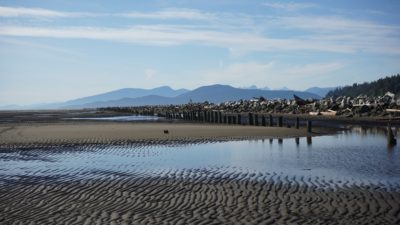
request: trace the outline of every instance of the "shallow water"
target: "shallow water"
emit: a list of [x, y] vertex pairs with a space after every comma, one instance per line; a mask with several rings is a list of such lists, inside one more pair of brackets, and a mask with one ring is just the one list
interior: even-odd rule
[[[306, 138], [252, 140], [178, 145], [152, 145], [148, 146], [138, 145], [108, 146], [84, 146], [72, 148], [56, 148], [52, 150], [37, 149], [25, 151], [12, 150], [0, 152], [0, 182], [17, 181], [28, 177], [47, 180], [52, 179], [62, 180], [92, 178], [128, 176], [159, 176], [188, 177], [207, 174], [212, 177], [233, 177], [237, 176], [260, 180], [293, 181], [320, 186], [351, 185], [375, 185], [400, 189], [400, 146], [387, 146], [386, 128], [373, 128], [353, 127], [348, 130], [335, 135]], [[398, 130], [394, 129], [396, 136], [399, 141]]]
[[120, 116], [102, 117], [83, 118], [72, 118], [70, 119], [77, 120], [99, 120], [116, 121], [155, 121], [164, 119], [161, 117], [153, 116], [135, 115], [130, 115], [132, 116]]

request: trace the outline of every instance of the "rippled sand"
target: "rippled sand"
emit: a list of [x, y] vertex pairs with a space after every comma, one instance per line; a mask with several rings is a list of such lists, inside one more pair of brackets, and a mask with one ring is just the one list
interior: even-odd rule
[[257, 175], [228, 173], [218, 175], [204, 171], [173, 171], [158, 177], [148, 177], [119, 174], [111, 174], [107, 177], [100, 179], [71, 180], [67, 178], [53, 180], [48, 177], [21, 177], [17, 180], [4, 182], [0, 189], [0, 224], [6, 224], [400, 224], [400, 192], [368, 186], [338, 186], [331, 188], [294, 181], [286, 182], [284, 177], [274, 180], [257, 180]]
[[[300, 129], [277, 127], [263, 127], [232, 125], [188, 124], [158, 123], [116, 123], [110, 122], [106, 123], [98, 122], [92, 122], [72, 123], [59, 123], [20, 125], [16, 123], [0, 126], [0, 144], [4, 145], [23, 144], [46, 144], [50, 145], [59, 144], [82, 144], [105, 143], [124, 141], [153, 140], [171, 140], [198, 139], [239, 138], [248, 137], [252, 138], [261, 137], [296, 137], [308, 135], [305, 129]], [[165, 129], [169, 133], [164, 133]]]

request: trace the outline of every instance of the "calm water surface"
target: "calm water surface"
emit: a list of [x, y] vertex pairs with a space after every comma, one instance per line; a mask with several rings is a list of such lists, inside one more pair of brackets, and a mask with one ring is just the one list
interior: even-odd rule
[[[29, 177], [67, 179], [77, 179], [99, 177], [128, 176], [132, 175], [151, 176], [178, 174], [185, 176], [193, 176], [204, 173], [212, 173], [223, 176], [227, 174], [231, 176], [238, 174], [259, 179], [298, 180], [314, 183], [319, 181], [331, 183], [360, 184], [370, 184], [400, 188], [400, 145], [388, 147], [384, 128], [370, 128], [354, 127], [336, 135], [307, 138], [275, 140], [266, 139], [262, 140], [234, 141], [214, 143], [208, 143], [164, 146], [166, 145], [138, 146], [140, 145], [98, 147], [90, 146], [71, 148], [57, 148], [53, 150], [45, 150], [37, 149], [26, 151], [19, 151], [3, 149], [0, 153], [0, 182], [5, 183], [11, 180], [17, 180]], [[399, 142], [398, 130], [394, 129]]]
[[77, 120], [97, 120], [116, 121], [155, 121], [164, 119], [161, 117], [153, 116], [135, 115], [134, 115], [129, 115], [131, 116], [119, 116], [105, 117], [101, 117], [83, 118], [72, 118], [70, 119]]

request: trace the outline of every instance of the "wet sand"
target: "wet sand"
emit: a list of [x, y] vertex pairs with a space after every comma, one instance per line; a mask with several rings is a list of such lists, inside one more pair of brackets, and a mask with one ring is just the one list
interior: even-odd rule
[[[3, 175], [0, 179], [0, 224], [400, 224], [400, 193], [398, 189], [384, 188], [379, 186], [357, 185], [343, 183], [339, 184], [330, 180], [306, 181], [301, 178], [291, 179], [282, 174], [272, 179], [264, 179], [256, 174], [227, 172], [218, 175], [207, 171], [191, 169], [187, 170], [168, 171], [159, 176], [150, 176], [143, 174], [116, 173], [111, 171], [101, 171], [105, 174], [100, 178], [89, 174], [83, 179], [75, 177], [73, 172], [69, 176], [55, 177], [31, 173], [27, 170], [25, 175], [11, 176]], [[14, 118], [0, 122], [0, 148], [8, 150], [22, 146], [42, 148], [44, 146], [58, 146], [64, 144], [97, 144], [106, 145], [121, 142], [141, 142], [144, 146], [154, 143], [163, 144], [173, 140], [179, 143], [200, 140], [217, 140], [241, 138], [269, 138], [300, 137], [309, 135], [305, 129], [227, 125], [172, 123], [104, 122], [61, 122], [57, 114], [53, 122], [26, 114], [26, 117]], [[315, 129], [313, 135], [325, 134], [321, 130]], [[170, 134], [164, 134], [164, 130], [168, 130]]]
[[6, 224], [400, 224], [400, 193], [376, 187], [360, 186], [325, 188], [294, 181], [287, 183], [284, 177], [278, 178], [282, 181], [259, 181], [250, 178], [251, 174], [238, 175], [234, 174], [225, 174], [217, 176], [211, 173], [199, 173], [193, 170], [193, 173], [171, 173], [166, 176], [158, 177], [135, 177], [122, 174], [110, 175], [110, 178], [81, 180], [75, 181], [64, 178], [60, 181], [45, 178], [41, 180], [37, 178], [22, 177], [17, 181], [3, 185], [0, 189], [0, 224]]
[[[0, 125], [0, 144], [4, 145], [33, 144], [79, 144], [108, 143], [126, 141], [166, 140], [207, 139], [242, 138], [270, 138], [301, 137], [310, 135], [304, 128], [300, 129], [277, 127], [258, 127], [252, 126], [230, 125], [197, 124], [173, 123], [143, 123], [127, 122], [123, 123], [119, 122], [71, 122], [67, 123], [56, 123], [23, 125], [15, 124], [6, 124]], [[163, 132], [168, 129], [168, 134]]]

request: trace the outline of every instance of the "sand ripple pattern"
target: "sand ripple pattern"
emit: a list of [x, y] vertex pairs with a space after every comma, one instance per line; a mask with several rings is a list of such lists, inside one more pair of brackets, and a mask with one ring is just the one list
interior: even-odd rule
[[[295, 179], [288, 182], [288, 178], [278, 176], [276, 179], [256, 179], [263, 174], [241, 173], [216, 173], [204, 170], [189, 169], [183, 170], [160, 171], [158, 176], [150, 177], [122, 174], [111, 174], [102, 178], [91, 178], [79, 180], [54, 180], [31, 176], [24, 177], [17, 181], [0, 185], [0, 224], [7, 224], [400, 224], [400, 192], [381, 188], [377, 186], [337, 186], [333, 188], [322, 188], [317, 185], [310, 185]], [[319, 181], [322, 184], [330, 181]]]
[[4, 143], [0, 143], [0, 151], [19, 150], [45, 149], [52, 150], [59, 148], [74, 148], [85, 147], [89, 146], [95, 148], [107, 148], [117, 146], [136, 147], [165, 146], [169, 147], [199, 144], [213, 143], [233, 141], [248, 140], [259, 140], [259, 137], [241, 136], [243, 137], [227, 137], [205, 138], [206, 137], [196, 138], [192, 137], [188, 138], [160, 139], [131, 139], [133, 140], [125, 139], [117, 140], [100, 138], [94, 139], [79, 140], [73, 141], [65, 139], [66, 140], [43, 140], [36, 142], [24, 143], [10, 144]]

